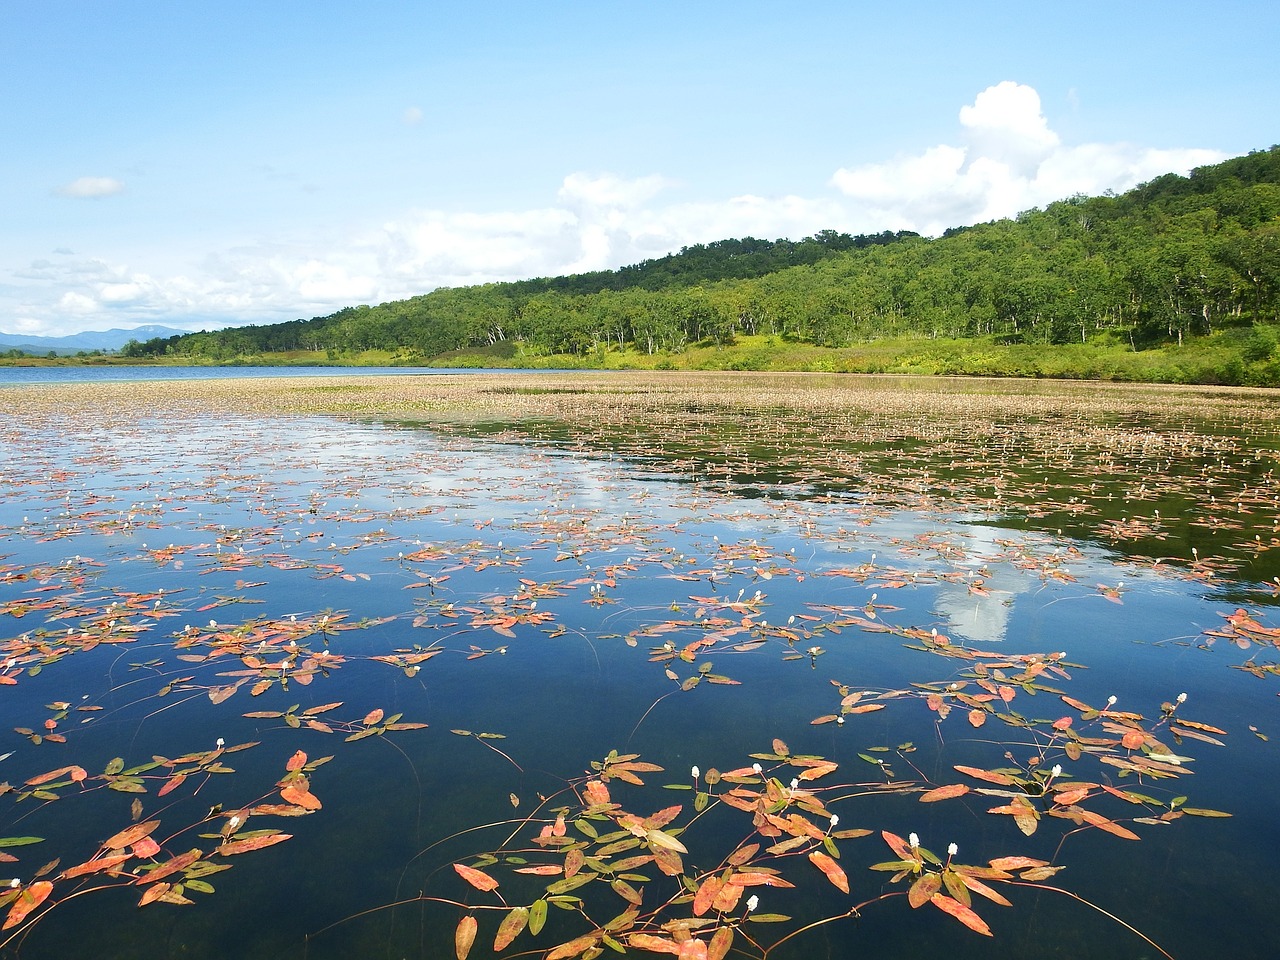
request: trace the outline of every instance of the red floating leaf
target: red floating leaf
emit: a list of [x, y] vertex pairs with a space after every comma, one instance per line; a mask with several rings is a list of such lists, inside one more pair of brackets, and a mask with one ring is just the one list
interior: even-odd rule
[[478, 922], [475, 917], [468, 914], [461, 918], [455, 931], [455, 953], [458, 960], [466, 960], [475, 941], [478, 930]]
[[453, 867], [460, 876], [476, 889], [485, 892], [495, 889], [498, 885], [498, 881], [477, 869], [460, 864], [454, 864]]
[[809, 859], [818, 869], [822, 871], [832, 884], [846, 894], [850, 892], [847, 876], [837, 862], [828, 855], [819, 851], [809, 853]]
[[105, 849], [122, 850], [148, 835], [161, 824], [159, 820], [152, 820], [134, 825], [119, 832], [106, 841], [102, 845]]
[[932, 904], [959, 920], [963, 924], [976, 932], [986, 936], [993, 936], [985, 921], [970, 908], [952, 898], [940, 893], [934, 893], [930, 900]]
[[286, 834], [270, 834], [264, 836], [254, 837], [222, 844], [217, 848], [215, 852], [222, 855], [233, 855], [258, 850], [291, 839], [292, 835]]
[[1, 929], [7, 930], [21, 923], [30, 913], [41, 905], [49, 897], [54, 885], [48, 881], [37, 881], [22, 890], [10, 909]]
[[951, 784], [938, 787], [925, 792], [919, 798], [919, 802], [935, 802], [961, 796], [970, 792], [970, 788], [964, 784]]

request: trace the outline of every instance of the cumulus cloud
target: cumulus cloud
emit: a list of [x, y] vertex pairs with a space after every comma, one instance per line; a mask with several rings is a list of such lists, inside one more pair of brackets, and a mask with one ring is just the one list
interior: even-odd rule
[[1154, 150], [1125, 143], [1065, 145], [1048, 124], [1036, 89], [1006, 80], [980, 92], [972, 103], [959, 109], [962, 145], [937, 144], [918, 154], [836, 171], [831, 183], [856, 203], [859, 220], [879, 220], [888, 229], [910, 229], [934, 236], [947, 227], [1012, 216], [1021, 211], [1078, 193], [1098, 194], [1108, 190], [1122, 191], [1168, 171], [1182, 171], [1227, 159], [1222, 152], [1199, 149]]
[[106, 197], [121, 193], [125, 188], [125, 184], [120, 180], [109, 177], [96, 177], [89, 176], [76, 179], [58, 189], [59, 194], [65, 197], [95, 199]]
[[[1217, 151], [1145, 148], [1123, 143], [1064, 144], [1045, 116], [1038, 93], [1031, 87], [1007, 81], [985, 89], [959, 110], [956, 143], [941, 143], [895, 159], [835, 171], [829, 189], [813, 196], [748, 194], [688, 200], [680, 183], [658, 174], [630, 177], [613, 172], [572, 172], [540, 202], [505, 211], [471, 212], [419, 208], [332, 238], [271, 236], [249, 245], [189, 257], [189, 267], [159, 267], [166, 250], [131, 265], [63, 252], [12, 271], [8, 315], [55, 332], [131, 322], [224, 325], [324, 315], [348, 305], [401, 299], [437, 288], [607, 269], [663, 255], [684, 246], [732, 237], [800, 238], [828, 228], [856, 233], [908, 229], [935, 236], [947, 227], [1003, 217], [1074, 194], [1124, 190], [1151, 177], [1225, 159]], [[124, 187], [110, 178], [81, 178], [60, 191], [69, 196], [106, 196]], [[413, 107], [403, 115], [408, 123], [417, 115]]]

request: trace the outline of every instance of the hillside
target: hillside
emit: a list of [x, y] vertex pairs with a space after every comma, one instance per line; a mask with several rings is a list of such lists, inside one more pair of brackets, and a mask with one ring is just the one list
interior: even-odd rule
[[554, 357], [562, 364], [615, 365], [629, 354], [632, 365], [679, 364], [698, 345], [729, 350], [743, 338], [765, 338], [765, 346], [823, 348], [847, 352], [883, 342], [959, 341], [998, 351], [1072, 345], [1099, 353], [1200, 352], [1205, 362], [1151, 378], [1280, 384], [1280, 146], [1179, 175], [1167, 174], [1119, 196], [1074, 197], [1006, 220], [950, 230], [936, 240], [903, 233], [858, 238], [827, 231], [800, 241], [725, 240], [615, 271], [436, 291], [404, 301], [348, 308], [326, 317], [151, 340], [125, 348], [130, 357], [219, 361], [309, 350], [337, 363], [375, 349], [400, 362], [424, 363], [445, 355], [459, 362], [532, 365]]

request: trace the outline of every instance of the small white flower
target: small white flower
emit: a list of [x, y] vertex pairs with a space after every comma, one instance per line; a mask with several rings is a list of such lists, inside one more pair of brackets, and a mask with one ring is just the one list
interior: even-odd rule
[[216, 629], [218, 625], [217, 621], [214, 619], [210, 619], [208, 626], [212, 629]]
[[790, 789], [793, 791], [799, 788], [799, 783], [798, 779], [793, 778], [790, 783]]
[[836, 827], [839, 822], [839, 818], [837, 814], [832, 814], [830, 820], [830, 824], [832, 828]]
[[953, 857], [957, 855], [958, 851], [958, 846], [954, 841], [948, 845], [948, 856]]
[[753, 771], [757, 774], [762, 774], [762, 767], [760, 763], [756, 762], [752, 766]]
[[1051, 771], [1053, 777], [1056, 778], [1062, 775], [1062, 768], [1060, 764], [1055, 764]]
[[755, 911], [759, 905], [759, 899], [757, 895], [752, 895], [747, 902], [747, 910], [749, 913]]
[[845, 721], [844, 716], [837, 716], [836, 721], [838, 725], [843, 725]]
[[220, 749], [224, 746], [225, 742], [223, 738], [219, 737], [216, 741], [216, 747]]
[[920, 842], [918, 836], [915, 832], [909, 833], [908, 842], [910, 847], [914, 850], [918, 848]]
[[239, 816], [235, 815], [228, 819], [228, 828], [235, 829], [240, 824], [241, 820]]
[[1115, 705], [1117, 701], [1117, 697], [1113, 695], [1108, 697], [1107, 703], [1107, 707], [1109, 708]]
[[12, 878], [9, 883], [10, 888], [16, 889], [21, 886], [21, 882], [19, 878]]
[[700, 775], [700, 770], [697, 765], [693, 765], [691, 769], [691, 775], [694, 780], [698, 779]]
[[1176, 701], [1179, 705], [1185, 702], [1187, 698], [1187, 694], [1184, 692], [1177, 696]]

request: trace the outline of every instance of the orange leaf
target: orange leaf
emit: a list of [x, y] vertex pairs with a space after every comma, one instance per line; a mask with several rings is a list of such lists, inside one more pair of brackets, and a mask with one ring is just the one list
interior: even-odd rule
[[102, 844], [103, 848], [122, 850], [148, 835], [160, 824], [160, 820], [152, 820], [134, 825], [121, 831], [113, 836]]
[[54, 780], [78, 768], [70, 766], [66, 766], [48, 772], [25, 781], [26, 786], [36, 786], [44, 784]]
[[153, 882], [183, 870], [200, 859], [202, 855], [202, 851], [196, 847], [188, 852], [175, 857], [143, 875], [135, 883]]
[[716, 895], [712, 905], [713, 909], [723, 913], [731, 911], [736, 907], [744, 891], [744, 887], [736, 882], [736, 876], [722, 885]]
[[1006, 786], [1016, 785], [1016, 780], [1009, 775], [983, 769], [961, 765], [954, 765], [954, 769], [971, 777], [988, 782]]
[[214, 852], [223, 855], [233, 855], [258, 850], [290, 839], [293, 835], [283, 834], [272, 834], [221, 844]]
[[150, 836], [141, 839], [133, 844], [131, 848], [133, 855], [140, 858], [151, 858], [160, 852], [161, 848]]
[[292, 783], [282, 788], [281, 793], [282, 798], [289, 803], [310, 810], [317, 810], [322, 808], [321, 801], [308, 790], [305, 781], [301, 783]]
[[908, 900], [911, 907], [915, 909], [930, 901], [932, 897], [940, 891], [941, 885], [941, 877], [936, 873], [925, 873], [913, 883], [908, 892]]
[[983, 710], [977, 709], [972, 709], [968, 715], [968, 719], [972, 726], [976, 728], [982, 726], [986, 720], [986, 714]]
[[1, 929], [9, 929], [21, 923], [27, 916], [47, 899], [53, 888], [53, 884], [48, 881], [37, 881], [24, 888], [10, 909]]
[[63, 871], [61, 875], [61, 879], [69, 879], [109, 869], [122, 863], [131, 858], [132, 854], [124, 853], [94, 859]]
[[165, 796], [184, 782], [187, 775], [184, 773], [177, 773], [170, 778], [157, 792], [157, 796]]
[[142, 907], [159, 899], [169, 892], [171, 885], [166, 882], [159, 882], [147, 887], [139, 901], [138, 906]]
[[709, 910], [720, 890], [723, 883], [719, 876], [713, 874], [703, 881], [696, 892], [692, 909], [694, 916], [702, 916]]
[[837, 862], [828, 855], [819, 851], [814, 851], [809, 854], [810, 861], [825, 874], [832, 884], [846, 894], [850, 892], [847, 876]]
[[970, 788], [964, 784], [949, 784], [932, 789], [922, 794], [919, 798], [919, 802], [934, 802], [961, 796], [970, 792]]
[[493, 946], [495, 952], [505, 949], [526, 927], [529, 917], [529, 911], [527, 907], [517, 906], [510, 911], [500, 925]]
[[483, 892], [491, 891], [498, 886], [498, 881], [477, 869], [460, 864], [453, 864], [455, 871], [474, 888]]
[[478, 929], [478, 922], [475, 917], [468, 914], [461, 918], [455, 931], [455, 953], [458, 960], [466, 960], [474, 943]]
[[378, 708], [371, 711], [364, 717], [363, 722], [367, 727], [378, 723], [384, 716], [384, 709]]
[[680, 945], [674, 941], [643, 933], [632, 933], [628, 939], [628, 945], [647, 952], [664, 953], [678, 956], [680, 952]]
[[286, 765], [286, 769], [291, 772], [295, 772], [301, 770], [305, 765], [307, 761], [307, 754], [299, 749], [290, 759]]
[[733, 927], [725, 926], [717, 929], [708, 946], [707, 955], [707, 960], [724, 960], [728, 953], [734, 937]]
[[[599, 938], [599, 934], [588, 934], [562, 944], [550, 951], [543, 960], [562, 960], [579, 955], [590, 947], [595, 945]], [[634, 942], [635, 936], [641, 935], [636, 935], [631, 938]], [[679, 948], [675, 951], [678, 955]]]
[[972, 930], [986, 936], [992, 936], [990, 929], [984, 921], [970, 908], [952, 898], [940, 893], [934, 893], [930, 900], [932, 904], [954, 917]]

